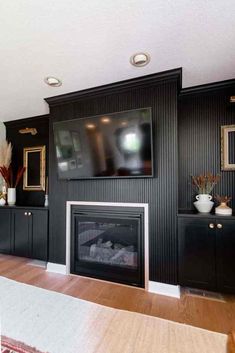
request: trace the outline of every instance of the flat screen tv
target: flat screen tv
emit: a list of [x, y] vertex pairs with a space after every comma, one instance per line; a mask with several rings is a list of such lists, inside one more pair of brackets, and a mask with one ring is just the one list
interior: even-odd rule
[[58, 171], [58, 175], [60, 179], [80, 179], [103, 178], [125, 178], [148, 177], [153, 176], [152, 128], [151, 108], [143, 108], [139, 109], [125, 111], [102, 115], [59, 122], [55, 122], [53, 125]]

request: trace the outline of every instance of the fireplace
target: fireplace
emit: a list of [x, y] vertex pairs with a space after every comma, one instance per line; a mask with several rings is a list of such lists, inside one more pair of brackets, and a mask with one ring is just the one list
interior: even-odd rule
[[70, 273], [121, 283], [144, 288], [146, 285], [146, 272], [145, 263], [147, 259], [146, 252], [147, 252], [145, 234], [146, 233], [144, 207], [123, 206], [109, 206], [105, 203], [90, 205], [84, 202], [83, 204], [71, 204], [69, 215], [70, 219], [70, 252], [69, 256], [70, 264]]

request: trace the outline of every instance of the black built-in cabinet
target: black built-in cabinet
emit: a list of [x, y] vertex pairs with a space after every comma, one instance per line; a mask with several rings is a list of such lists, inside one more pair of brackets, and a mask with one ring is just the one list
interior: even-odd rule
[[4, 207], [0, 209], [0, 220], [1, 224], [0, 233], [0, 252], [2, 253], [31, 258], [46, 261], [48, 260], [48, 209], [38, 208]]
[[217, 288], [229, 292], [235, 293], [235, 275], [234, 271], [235, 267], [235, 220], [224, 220], [216, 219], [217, 223], [222, 225], [223, 228], [219, 229], [216, 229], [216, 258]]
[[178, 219], [178, 234], [179, 246], [178, 250], [179, 270], [179, 284], [183, 286], [194, 287], [209, 290], [224, 292], [235, 292], [235, 279], [234, 272], [235, 250], [235, 217], [222, 217], [208, 214], [203, 216], [198, 214], [193, 216], [185, 215], [180, 215]]
[[11, 246], [11, 210], [5, 208], [1, 208], [3, 209], [0, 209], [0, 253], [4, 253], [9, 254], [11, 253], [12, 244]]

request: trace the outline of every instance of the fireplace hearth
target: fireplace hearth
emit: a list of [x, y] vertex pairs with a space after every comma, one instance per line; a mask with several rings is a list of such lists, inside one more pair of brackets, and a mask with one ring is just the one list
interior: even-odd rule
[[113, 207], [99, 206], [73, 205], [71, 210], [70, 255], [70, 272], [74, 274], [83, 275], [105, 280], [136, 286], [145, 288], [145, 253], [144, 230], [144, 211], [142, 207], [123, 207], [117, 206]]

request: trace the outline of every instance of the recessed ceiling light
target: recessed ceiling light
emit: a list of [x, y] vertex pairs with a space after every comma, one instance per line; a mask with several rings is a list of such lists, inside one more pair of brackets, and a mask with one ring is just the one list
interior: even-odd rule
[[148, 53], [140, 52], [141, 53], [137, 53], [131, 56], [130, 61], [130, 63], [134, 66], [138, 67], [142, 67], [146, 65], [150, 62], [150, 55]]
[[58, 87], [62, 85], [62, 81], [59, 79], [55, 77], [49, 76], [45, 78], [44, 81], [47, 84], [52, 87]]

